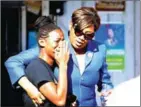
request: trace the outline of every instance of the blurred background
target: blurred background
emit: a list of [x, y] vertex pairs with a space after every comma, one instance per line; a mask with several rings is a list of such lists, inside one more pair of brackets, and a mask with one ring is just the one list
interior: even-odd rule
[[[112, 34], [113, 39], [112, 40], [116, 41], [117, 45], [113, 46], [107, 46], [107, 61], [109, 66], [108, 69], [112, 77], [112, 81], [115, 86], [123, 82], [131, 79], [139, 75], [140, 75], [140, 34], [141, 36], [140, 27], [140, 0], [125, 1], [119, 2], [107, 1], [109, 2], [103, 1], [86, 1], [82, 0], [76, 1], [52, 1], [44, 0], [40, 1], [30, 0], [25, 1], [1, 1], [1, 37], [2, 47], [1, 51], [2, 55], [1, 60], [1, 67], [2, 81], [1, 85], [2, 91], [2, 98], [1, 100], [2, 106], [23, 106], [21, 94], [20, 90], [14, 90], [11, 85], [8, 74], [4, 66], [4, 62], [11, 56], [17, 54], [22, 51], [31, 48], [36, 45], [36, 33], [34, 29], [33, 24], [38, 17], [42, 15], [50, 15], [55, 21], [57, 25], [61, 27], [64, 32], [65, 36], [68, 36], [69, 24], [71, 20], [71, 16], [73, 11], [83, 6], [89, 6], [94, 7], [97, 9], [101, 19], [101, 26], [97, 32], [95, 38], [101, 42], [105, 43], [105, 41], [111, 37], [109, 35]], [[113, 30], [107, 30], [111, 28]], [[113, 33], [108, 34], [111, 32]]]

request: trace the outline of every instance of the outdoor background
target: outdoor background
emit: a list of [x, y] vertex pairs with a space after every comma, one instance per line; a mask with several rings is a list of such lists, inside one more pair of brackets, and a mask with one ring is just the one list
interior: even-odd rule
[[[4, 67], [4, 63], [10, 56], [15, 55], [22, 51], [32, 47], [36, 45], [36, 34], [33, 28], [33, 24], [36, 19], [41, 15], [51, 15], [55, 20], [57, 25], [61, 27], [66, 37], [68, 33], [69, 23], [71, 19], [72, 12], [78, 8], [85, 6], [91, 6], [95, 8], [97, 1], [86, 1], [82, 0], [78, 1], [60, 1], [56, 2], [44, 0], [35, 2], [32, 0], [28, 0], [28, 2], [20, 1], [1, 1], [1, 38], [2, 44], [1, 59], [2, 57], [1, 64], [1, 69], [2, 91], [1, 89], [2, 97], [1, 95], [2, 101], [2, 106], [21, 106], [22, 104], [21, 92], [12, 88], [6, 68]], [[114, 9], [108, 10], [106, 6], [102, 10], [98, 10], [101, 20], [101, 25], [100, 29], [96, 32], [96, 36], [94, 39], [98, 40], [104, 43], [104, 41], [108, 38], [107, 31], [108, 26], [113, 29], [116, 38], [118, 42], [116, 46], [111, 48], [107, 47], [107, 61], [109, 66], [108, 68], [112, 78], [111, 77], [112, 81], [115, 86], [123, 82], [131, 79], [139, 75], [140, 75], [140, 34], [141, 36], [140, 29], [140, 0], [129, 0], [125, 2], [124, 8], [116, 10]]]

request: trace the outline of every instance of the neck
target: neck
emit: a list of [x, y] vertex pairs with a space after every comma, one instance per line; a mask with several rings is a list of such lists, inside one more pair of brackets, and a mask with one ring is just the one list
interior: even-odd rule
[[40, 49], [39, 59], [40, 57], [42, 59], [51, 66], [53, 66], [54, 61], [52, 57], [51, 57], [46, 53], [45, 49]]
[[86, 48], [88, 47], [85, 47], [81, 49], [75, 49], [74, 47], [75, 54], [77, 55], [81, 55], [86, 53]]

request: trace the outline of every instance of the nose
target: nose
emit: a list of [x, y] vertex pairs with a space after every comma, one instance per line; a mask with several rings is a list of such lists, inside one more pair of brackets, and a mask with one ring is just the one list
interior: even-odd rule
[[59, 47], [62, 46], [62, 41], [59, 41], [58, 44]]
[[85, 40], [85, 36], [83, 35], [82, 34], [79, 38], [83, 41]]

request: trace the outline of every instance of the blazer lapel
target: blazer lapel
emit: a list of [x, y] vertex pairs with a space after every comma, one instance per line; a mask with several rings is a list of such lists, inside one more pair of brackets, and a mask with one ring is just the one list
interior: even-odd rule
[[[92, 60], [92, 59], [94, 55], [94, 53], [99, 51], [98, 46], [95, 42], [96, 41], [90, 41], [89, 40], [86, 54], [85, 61], [85, 69], [87, 67]], [[78, 62], [73, 48], [71, 45], [69, 40], [68, 39], [69, 43], [70, 55], [70, 61], [72, 57], [72, 59], [73, 63], [79, 68]]]
[[70, 60], [72, 60], [77, 67], [79, 67], [78, 64], [78, 62], [73, 48], [70, 43], [70, 42], [69, 40], [69, 44], [70, 54]]
[[88, 46], [85, 59], [85, 68], [89, 65], [92, 60], [94, 56], [94, 53], [99, 51], [98, 48], [98, 47], [94, 41], [89, 41], [88, 44]]

